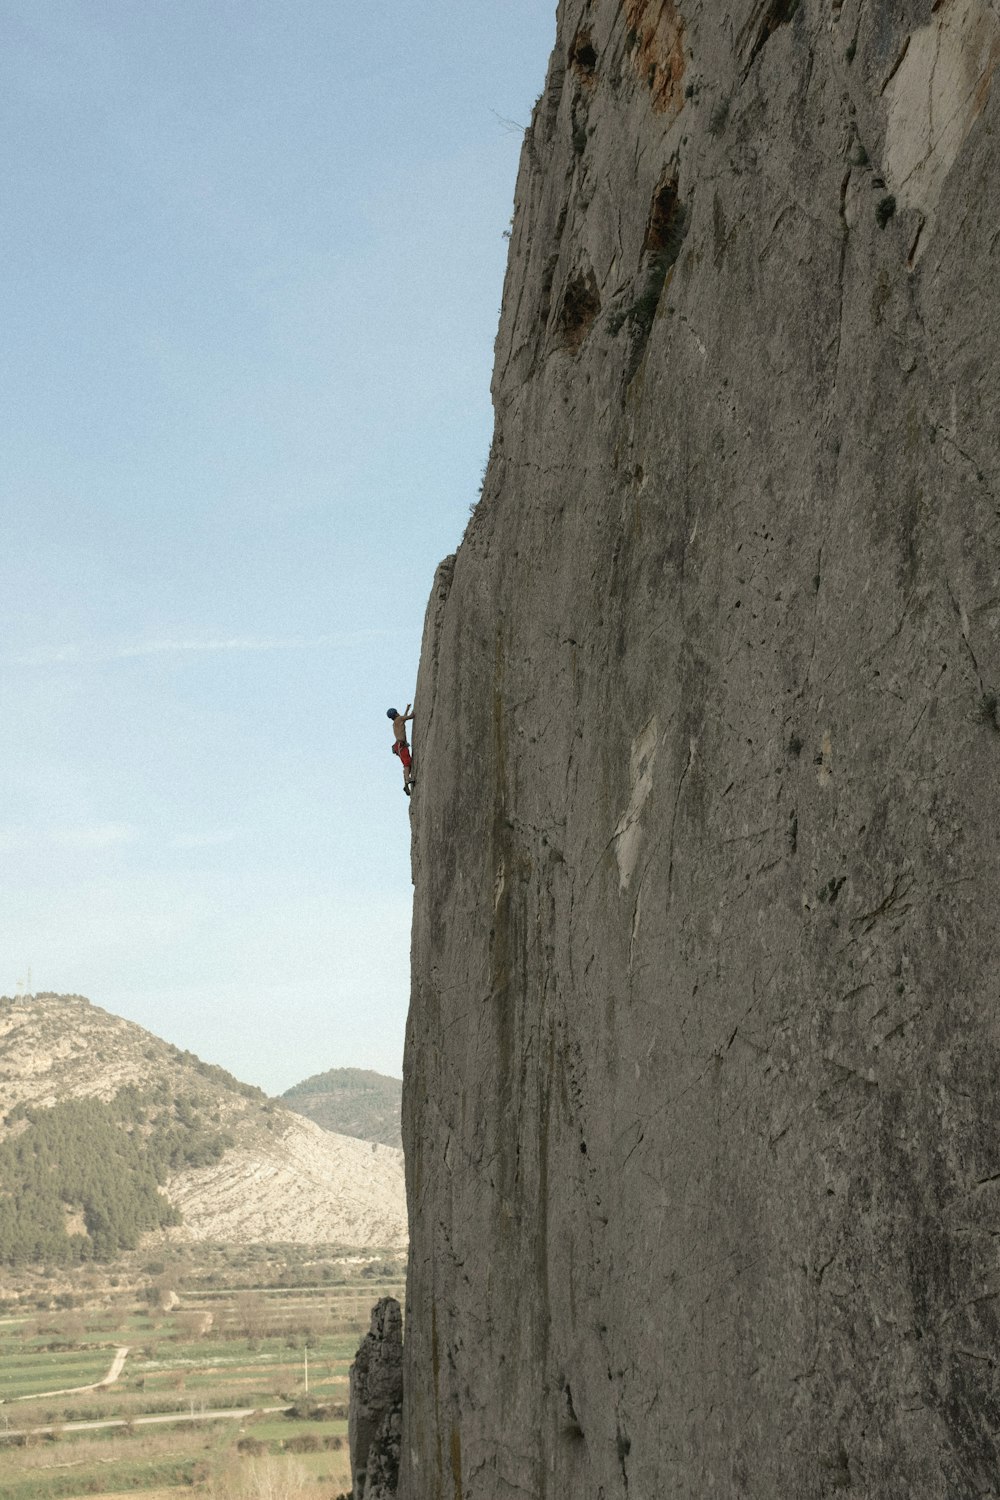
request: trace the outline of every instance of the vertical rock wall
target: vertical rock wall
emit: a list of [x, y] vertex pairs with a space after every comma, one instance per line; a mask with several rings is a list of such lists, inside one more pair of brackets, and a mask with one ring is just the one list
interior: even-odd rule
[[456, 557], [441, 565], [429, 607], [417, 699], [421, 781], [412, 805], [416, 899], [404, 1110], [411, 1234], [402, 1489], [408, 1500], [604, 1497], [943, 1497], [998, 1493], [1000, 1197], [997, 857], [1000, 772], [1000, 424], [997, 419], [1000, 179], [993, 72], [1000, 49], [1000, 7], [982, 0], [562, 0], [550, 74], [525, 139], [494, 377], [496, 435], [482, 500]]

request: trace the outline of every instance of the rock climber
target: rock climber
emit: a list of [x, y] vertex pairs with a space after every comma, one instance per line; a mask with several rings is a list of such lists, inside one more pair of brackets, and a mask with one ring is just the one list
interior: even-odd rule
[[387, 715], [393, 722], [394, 740], [392, 750], [399, 758], [403, 766], [404, 792], [409, 797], [415, 779], [412, 772], [412, 757], [406, 734], [406, 723], [414, 717], [410, 710], [412, 704], [408, 703], [402, 714], [395, 708], [388, 708]]

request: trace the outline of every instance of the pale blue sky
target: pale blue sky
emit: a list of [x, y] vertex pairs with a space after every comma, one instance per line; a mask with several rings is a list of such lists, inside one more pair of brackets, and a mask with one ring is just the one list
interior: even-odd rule
[[30, 964], [35, 988], [78, 992], [274, 1092], [332, 1065], [400, 1072], [408, 981], [410, 899], [407, 807], [384, 709], [412, 698], [424, 608], [437, 561], [457, 545], [478, 488], [492, 428], [489, 379], [521, 135], [502, 121], [528, 122], [554, 39], [554, 0], [386, 0], [376, 8], [333, 0], [5, 0], [0, 11], [0, 253], [5, 272], [0, 290], [0, 704], [0, 992], [12, 993]]

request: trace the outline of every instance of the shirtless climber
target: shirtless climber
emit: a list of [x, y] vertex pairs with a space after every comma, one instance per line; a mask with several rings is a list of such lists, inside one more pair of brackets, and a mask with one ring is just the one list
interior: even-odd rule
[[387, 709], [387, 716], [393, 720], [394, 740], [392, 750], [401, 760], [404, 780], [404, 793], [409, 796], [415, 779], [412, 773], [412, 757], [406, 734], [406, 723], [414, 717], [410, 710], [411, 706], [408, 702], [403, 713], [394, 708]]

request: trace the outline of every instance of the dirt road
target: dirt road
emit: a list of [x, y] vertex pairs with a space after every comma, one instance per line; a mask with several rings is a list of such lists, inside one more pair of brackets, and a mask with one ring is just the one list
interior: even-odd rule
[[99, 1381], [77, 1387], [31, 1394], [31, 1395], [11, 1398], [10, 1404], [17, 1401], [48, 1399], [54, 1397], [81, 1393], [105, 1388], [116, 1382], [122, 1371], [131, 1346], [120, 1346], [106, 1375]]
[[[41, 1435], [55, 1431], [63, 1434], [128, 1426], [155, 1425], [182, 1422], [246, 1418], [258, 1414], [276, 1414], [290, 1410], [287, 1405], [278, 1406], [216, 1409], [200, 1411], [182, 1411], [142, 1415], [132, 1417], [68, 1422], [22, 1429], [11, 1428], [0, 1434], [3, 1438], [33, 1435]], [[81, 1389], [92, 1389], [97, 1387], [85, 1387]]]

